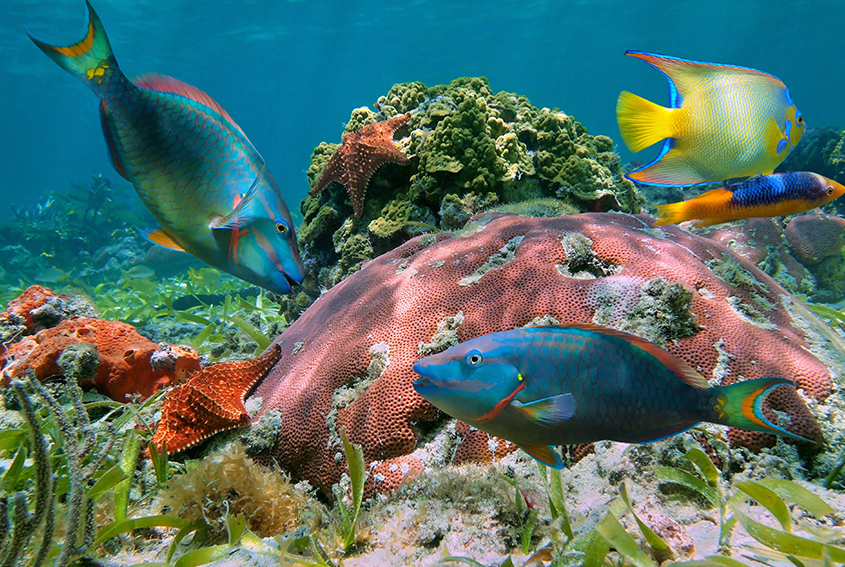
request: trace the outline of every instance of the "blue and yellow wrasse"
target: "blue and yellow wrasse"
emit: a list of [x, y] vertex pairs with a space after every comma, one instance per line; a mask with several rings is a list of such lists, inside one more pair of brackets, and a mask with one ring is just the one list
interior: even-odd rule
[[150, 240], [165, 247], [185, 251], [214, 266], [249, 282], [278, 293], [289, 293], [292, 283], [302, 283], [304, 273], [290, 214], [277, 185], [261, 157], [240, 128], [220, 105], [199, 89], [166, 76], [150, 75], [132, 82], [119, 69], [100, 19], [87, 1], [89, 20], [86, 36], [75, 44], [64, 47], [49, 45], [27, 34], [39, 48], [62, 68], [85, 83], [100, 98], [99, 115], [111, 162], [117, 171], [133, 184], [139, 196], [162, 226], [145, 234]]
[[527, 328], [499, 332], [475, 338], [418, 361], [413, 369], [422, 376], [412, 383], [417, 393], [444, 412], [490, 434], [509, 440], [546, 465], [561, 468], [562, 460], [552, 446], [608, 440], [635, 443], [656, 441], [681, 432], [703, 421], [779, 435], [812, 443], [771, 423], [761, 411], [766, 396], [778, 386], [795, 387], [785, 378], [762, 378], [720, 387], [710, 387], [705, 379], [683, 361], [651, 343], [633, 335], [592, 325], [576, 325]]
[[631, 151], [637, 152], [653, 144], [664, 141], [656, 160], [626, 175], [632, 180], [651, 185], [687, 186], [740, 177], [771, 173], [799, 142], [805, 130], [805, 124], [784, 83], [772, 75], [749, 68], [701, 62], [629, 50], [627, 55], [642, 59], [660, 71], [668, 79], [670, 90], [670, 108], [665, 108], [624, 90], [617, 101], [617, 120], [623, 141]]
[[745, 181], [708, 191], [690, 200], [663, 205], [657, 205], [658, 213], [657, 225], [662, 225], [700, 219], [695, 226], [705, 226], [737, 220], [758, 217], [773, 217], [800, 213], [823, 205], [843, 195], [845, 186], [821, 175], [809, 172], [788, 172], [754, 177]]

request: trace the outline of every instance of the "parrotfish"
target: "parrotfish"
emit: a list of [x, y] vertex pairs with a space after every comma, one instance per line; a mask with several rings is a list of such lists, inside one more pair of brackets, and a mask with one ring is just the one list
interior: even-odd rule
[[800, 213], [823, 205], [843, 195], [845, 186], [821, 175], [809, 172], [788, 172], [753, 177], [747, 180], [709, 191], [689, 200], [657, 206], [658, 214], [657, 225], [677, 223], [700, 218], [695, 226], [705, 226], [737, 220], [758, 217], [773, 217]]
[[160, 224], [159, 228], [147, 231], [145, 235], [156, 244], [190, 253], [209, 264], [249, 282], [277, 293], [289, 293], [292, 283], [302, 283], [304, 271], [290, 214], [279, 188], [262, 158], [239, 127], [222, 107], [202, 90], [167, 76], [149, 75], [131, 81], [120, 70], [100, 19], [86, 0], [89, 18], [86, 36], [75, 44], [64, 47], [50, 45], [36, 39], [27, 31], [31, 40], [64, 70], [83, 81], [100, 98], [99, 115], [111, 162], [120, 175], [132, 183], [142, 200]]
[[749, 380], [727, 386], [709, 387], [707, 380], [678, 357], [635, 335], [587, 324], [516, 329], [480, 336], [418, 361], [412, 368], [421, 375], [412, 385], [420, 395], [445, 413], [492, 435], [509, 440], [546, 465], [560, 469], [564, 464], [553, 446], [608, 440], [632, 443], [654, 442], [684, 431], [703, 421], [773, 434], [813, 443], [770, 422], [761, 410], [767, 395], [778, 386], [795, 387], [789, 379], [774, 377]]
[[627, 55], [642, 59], [657, 69], [667, 78], [670, 89], [670, 107], [666, 108], [626, 91], [620, 94], [617, 104], [617, 120], [624, 143], [634, 153], [663, 140], [659, 154], [653, 161], [627, 175], [631, 180], [654, 185], [688, 186], [729, 179], [771, 173], [799, 142], [805, 130], [805, 121], [783, 82], [773, 75], [749, 68], [689, 60], [636, 51], [626, 51]]

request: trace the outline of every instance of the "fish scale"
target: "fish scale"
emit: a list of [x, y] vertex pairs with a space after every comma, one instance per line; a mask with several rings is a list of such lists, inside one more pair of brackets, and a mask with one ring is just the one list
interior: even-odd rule
[[627, 442], [652, 442], [681, 432], [702, 421], [745, 428], [812, 442], [770, 423], [762, 413], [762, 404], [771, 389], [793, 383], [783, 378], [764, 378], [722, 387], [710, 387], [706, 380], [681, 360], [653, 344], [631, 334], [587, 324], [518, 329], [483, 335], [417, 361], [413, 369], [422, 376], [413, 383], [417, 393], [444, 412], [492, 435], [512, 441], [546, 465], [560, 467], [562, 462], [552, 446], [585, 443], [606, 439]]
[[290, 214], [279, 189], [262, 158], [227, 112], [204, 92], [170, 77], [151, 74], [131, 82], [121, 71], [114, 57], [102, 24], [87, 0], [89, 17], [88, 32], [82, 40], [68, 47], [52, 46], [30, 36], [33, 42], [61, 67], [84, 82], [101, 99], [100, 118], [111, 161], [119, 173], [132, 183], [144, 203], [161, 226], [145, 234], [152, 242], [173, 249], [187, 252], [212, 265], [247, 281], [278, 293], [289, 293], [292, 284], [303, 282], [304, 271]]

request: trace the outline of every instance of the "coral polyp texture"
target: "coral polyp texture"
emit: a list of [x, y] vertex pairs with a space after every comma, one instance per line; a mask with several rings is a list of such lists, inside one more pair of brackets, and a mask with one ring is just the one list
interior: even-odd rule
[[[419, 236], [372, 261], [327, 292], [277, 339], [283, 356], [253, 394], [262, 399], [262, 413], [275, 409], [283, 418], [273, 455], [284, 469], [328, 492], [345, 470], [339, 432], [345, 431], [352, 442], [360, 444], [371, 469], [412, 472], [421, 452], [454, 454], [456, 447], [433, 447], [444, 418], [412, 389], [413, 365], [420, 357], [483, 334], [533, 324], [590, 322], [637, 334], [666, 348], [701, 372], [712, 384], [727, 384], [746, 379], [780, 375], [793, 380], [808, 398], [822, 402], [833, 388], [831, 370], [816, 357], [826, 327], [770, 277], [723, 245], [672, 226], [656, 228], [648, 216], [613, 213], [587, 213], [555, 218], [534, 218], [483, 213], [460, 232]], [[774, 421], [805, 438], [821, 439], [821, 429], [798, 393], [783, 387], [771, 395], [764, 412]], [[507, 443], [484, 436], [461, 434], [476, 446], [459, 448], [461, 455], [478, 456], [507, 450]], [[730, 432], [730, 441], [757, 449], [777, 442], [773, 437], [735, 430]], [[820, 349], [841, 357], [842, 345], [833, 338]], [[773, 410], [787, 413], [779, 419]]]
[[[354, 110], [345, 130], [343, 146], [322, 143], [314, 150], [308, 175], [314, 195], [306, 198], [301, 207], [304, 221], [299, 233], [304, 260], [324, 288], [330, 287], [376, 256], [427, 230], [424, 224], [451, 231], [460, 227], [474, 214], [492, 207], [533, 201], [533, 216], [614, 210], [638, 213], [645, 202], [631, 182], [624, 178], [619, 156], [613, 151], [613, 142], [608, 136], [591, 136], [580, 123], [560, 110], [534, 107], [525, 96], [504, 92], [494, 93], [485, 78], [459, 78], [446, 85], [426, 86], [419, 82], [397, 84], [375, 102], [376, 112], [364, 107]], [[400, 164], [385, 164], [369, 179], [369, 188], [358, 185], [351, 199], [339, 183], [326, 188], [326, 179], [345, 182], [339, 165], [348, 161], [358, 133], [382, 128], [381, 146]], [[351, 162], [347, 180], [361, 167]], [[393, 125], [400, 127], [398, 140], [392, 140]]]

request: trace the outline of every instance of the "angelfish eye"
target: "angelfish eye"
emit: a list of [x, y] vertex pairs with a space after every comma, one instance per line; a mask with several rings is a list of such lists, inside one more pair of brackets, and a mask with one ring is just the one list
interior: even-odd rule
[[281, 222], [277, 222], [276, 224], [275, 222], [274, 228], [277, 234], [284, 236], [288, 233], [289, 229], [287, 225]]
[[476, 366], [480, 365], [483, 361], [483, 357], [480, 352], [476, 351], [472, 351], [466, 354], [465, 361], [470, 366]]
[[799, 114], [796, 118], [796, 123], [800, 125], [801, 124], [803, 124], [804, 120], [802, 115]]

